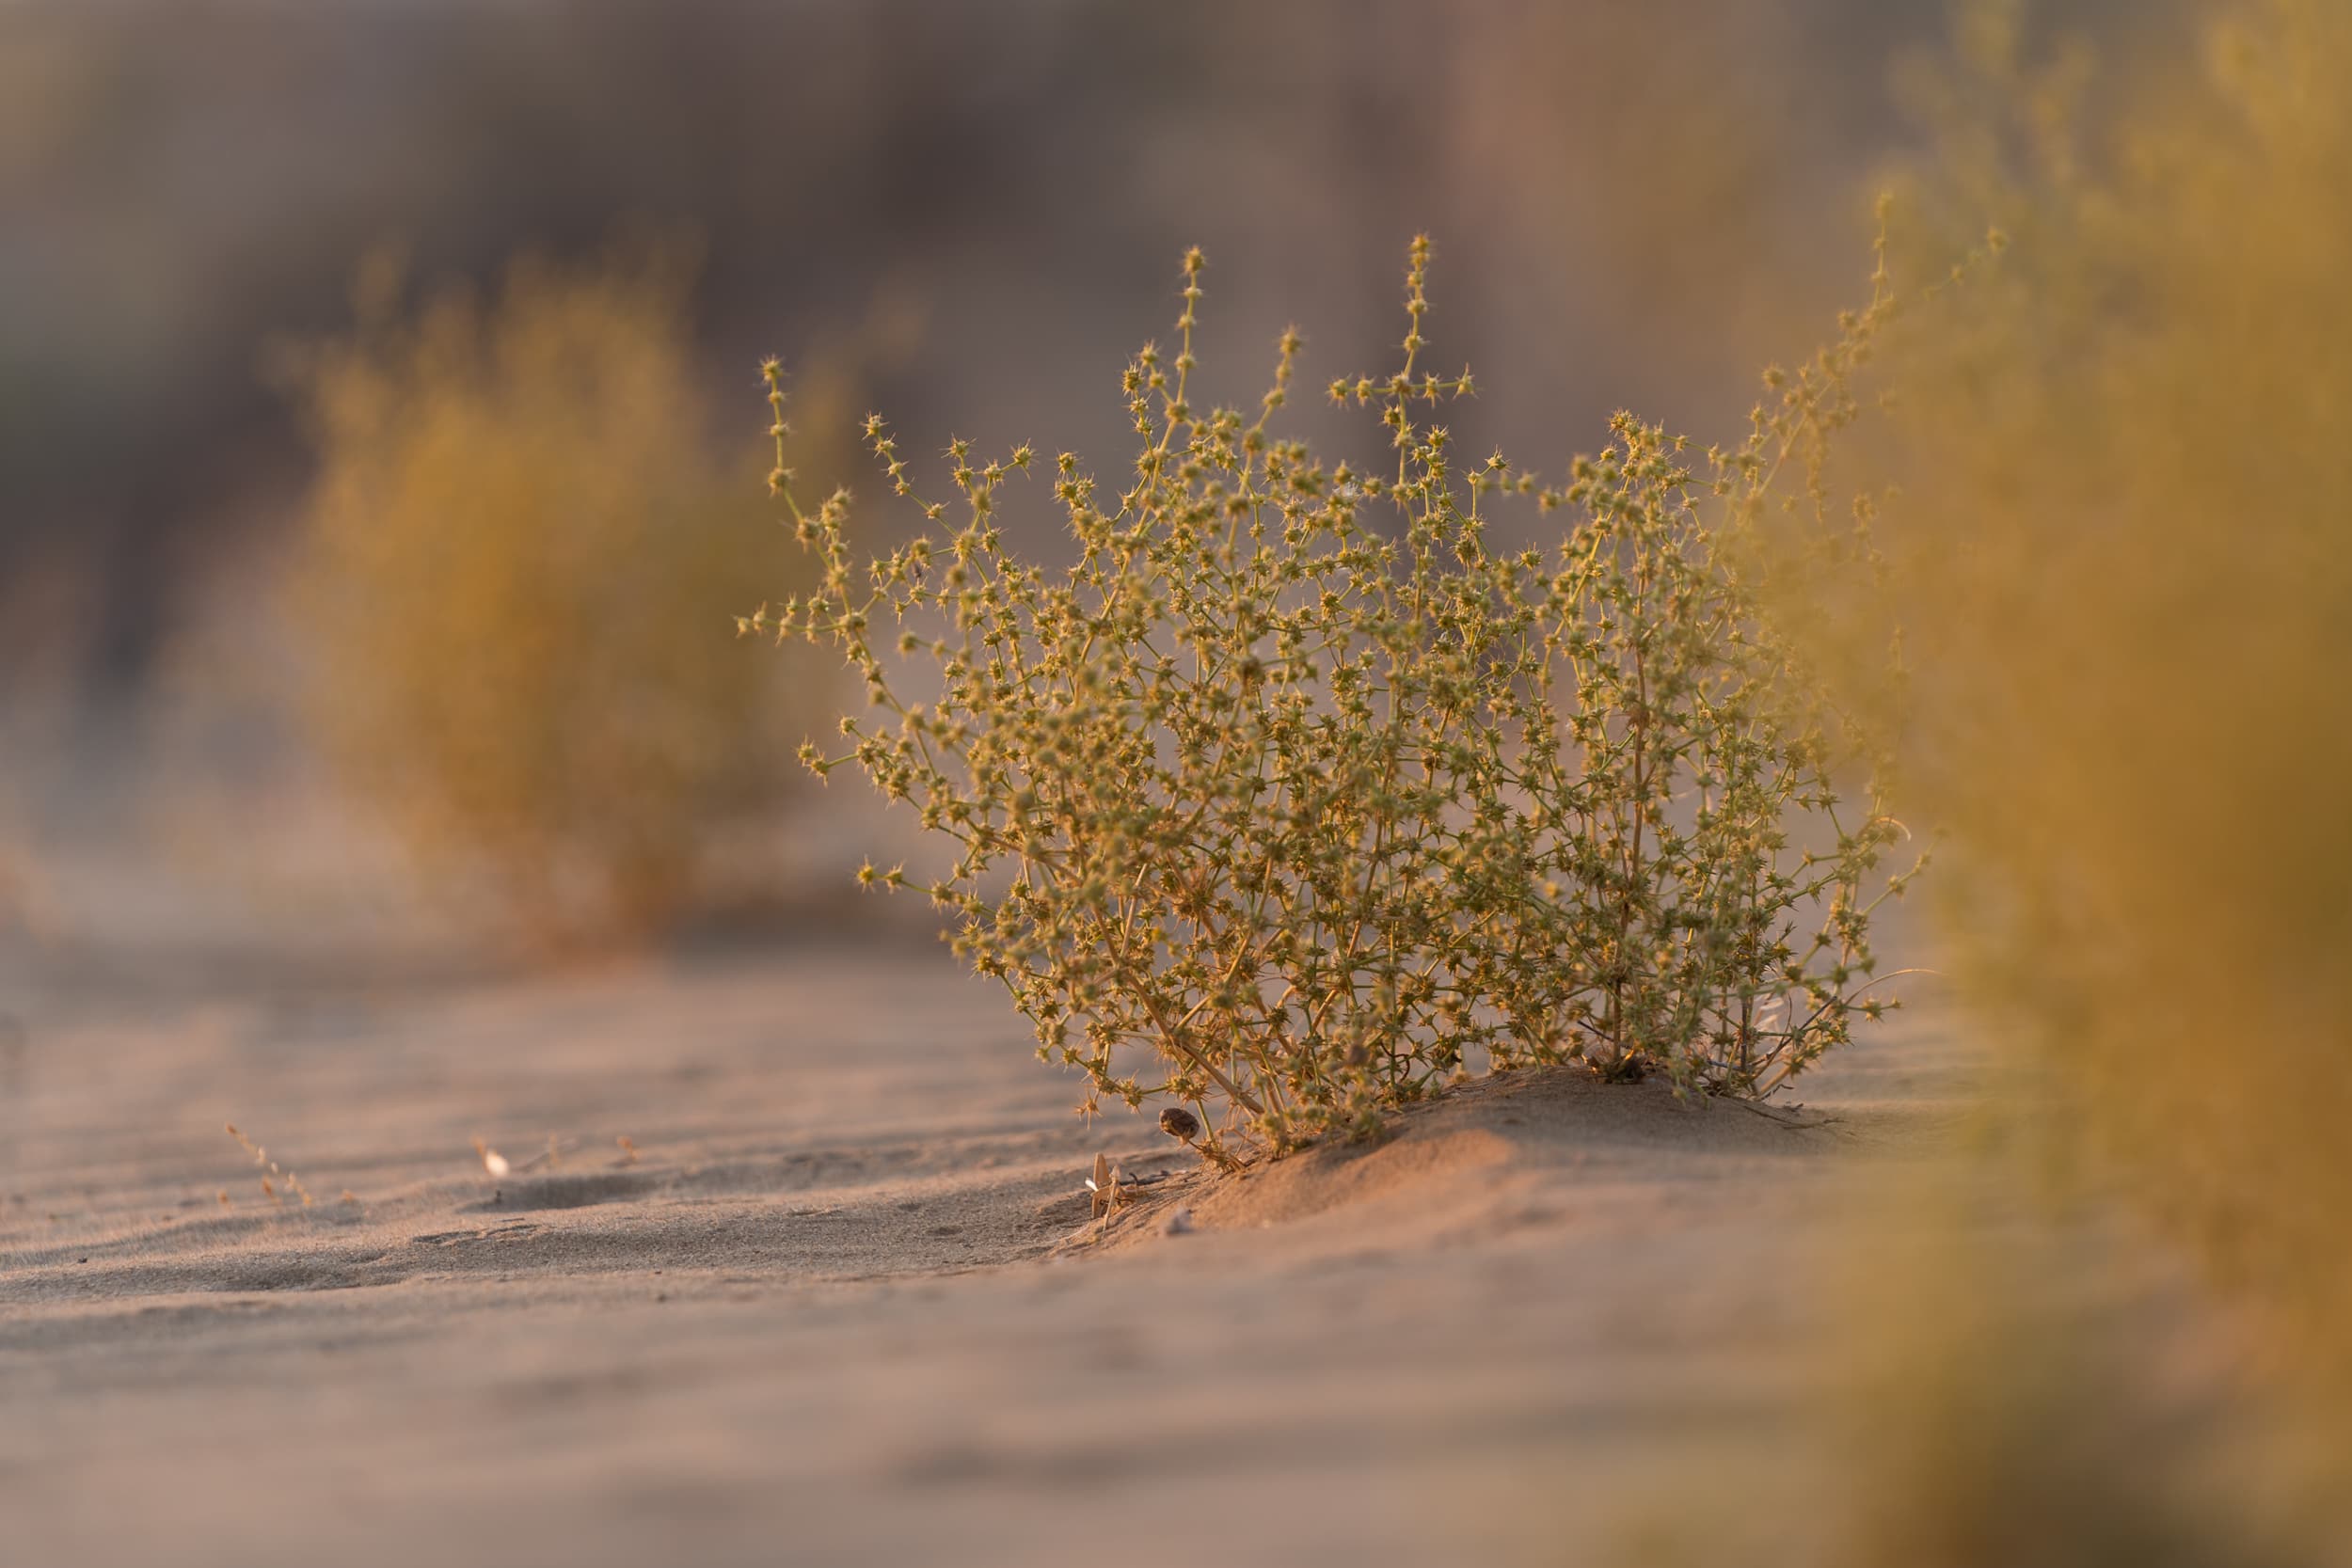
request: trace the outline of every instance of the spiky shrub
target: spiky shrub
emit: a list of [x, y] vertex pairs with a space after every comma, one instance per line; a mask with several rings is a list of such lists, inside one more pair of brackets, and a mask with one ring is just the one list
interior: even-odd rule
[[[1629, 1076], [1655, 1066], [1681, 1087], [1765, 1092], [1845, 1038], [1856, 1011], [1874, 1013], [1866, 887], [1898, 828], [1872, 805], [1842, 816], [1820, 731], [1707, 516], [1737, 519], [1774, 483], [1795, 431], [1761, 419], [1750, 440], [1700, 459], [1679, 439], [1621, 417], [1609, 445], [1556, 488], [1514, 471], [1501, 456], [1458, 464], [1447, 431], [1427, 421], [1472, 388], [1422, 369], [1426, 241], [1410, 258], [1403, 366], [1330, 388], [1332, 399], [1373, 409], [1390, 433], [1393, 472], [1362, 471], [1311, 453], [1272, 427], [1290, 394], [1299, 339], [1284, 334], [1271, 389], [1254, 417], [1193, 402], [1195, 315], [1202, 260], [1187, 256], [1173, 360], [1147, 347], [1123, 379], [1139, 449], [1131, 483], [1107, 499], [1073, 455], [1053, 464], [1052, 495], [1066, 518], [1075, 562], [1048, 571], [1008, 547], [999, 513], [1008, 485], [1041, 466], [1028, 446], [987, 462], [958, 440], [948, 448], [958, 516], [945, 538], [917, 536], [864, 567], [845, 537], [846, 492], [803, 509], [780, 457], [774, 483], [800, 538], [822, 559], [818, 592], [745, 618], [744, 628], [835, 645], [863, 678], [879, 717], [843, 719], [848, 752], [803, 758], [821, 776], [850, 761], [957, 854], [929, 894], [958, 919], [955, 944], [979, 972], [1006, 985], [1040, 1037], [1040, 1055], [1083, 1069], [1086, 1108], [1160, 1096], [1227, 1113], [1202, 1152], [1219, 1162], [1336, 1131], [1375, 1128], [1383, 1112], [1481, 1064], [1584, 1061]], [[1489, 500], [1512, 496], [1573, 518], [1557, 552], [1497, 548], [1488, 542]], [[945, 528], [950, 509], [918, 496], [908, 461], [878, 418], [872, 444], [896, 491]], [[929, 660], [936, 681], [910, 696], [914, 661]], [[904, 870], [867, 870], [868, 881], [907, 886]]]
[[695, 858], [708, 830], [766, 794], [776, 768], [744, 738], [772, 728], [773, 677], [746, 664], [710, 609], [768, 521], [732, 498], [757, 468], [756, 451], [731, 465], [717, 451], [687, 323], [687, 273], [673, 260], [625, 256], [581, 268], [519, 264], [491, 303], [451, 292], [409, 320], [380, 279], [357, 334], [312, 354], [301, 385], [320, 466], [306, 510], [295, 606], [316, 657], [308, 708], [316, 736], [358, 793], [385, 811], [437, 885], [487, 887], [514, 927], [536, 941], [599, 941], [660, 926], [698, 895]]

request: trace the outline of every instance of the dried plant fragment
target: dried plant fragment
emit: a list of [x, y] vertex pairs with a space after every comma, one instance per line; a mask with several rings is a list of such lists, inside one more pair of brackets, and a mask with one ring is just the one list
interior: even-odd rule
[[[259, 1181], [262, 1191], [276, 1206], [283, 1207], [284, 1198], [272, 1178], [283, 1182], [286, 1190], [292, 1192], [305, 1208], [312, 1206], [312, 1196], [295, 1174], [283, 1169], [266, 1154], [266, 1150], [243, 1134], [232, 1123], [225, 1130], [252, 1158], [255, 1165], [267, 1172]], [[222, 1200], [226, 1205], [227, 1197], [224, 1192]]]

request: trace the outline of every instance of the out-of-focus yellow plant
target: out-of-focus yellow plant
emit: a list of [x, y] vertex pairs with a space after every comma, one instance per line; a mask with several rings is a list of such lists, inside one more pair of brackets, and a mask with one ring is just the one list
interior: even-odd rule
[[1837, 1350], [1826, 1391], [1816, 1521], [1822, 1538], [1799, 1560], [1824, 1568], [2240, 1568], [2329, 1561], [2263, 1473], [2272, 1434], [2180, 1345], [2190, 1333], [2129, 1228], [2040, 1213], [2000, 1177], [1959, 1161], [1894, 1178], [1854, 1227], [1832, 1319]]
[[752, 803], [778, 771], [771, 750], [775, 675], [736, 646], [726, 611], [744, 562], [774, 536], [756, 501], [758, 467], [716, 454], [706, 382], [689, 349], [686, 270], [658, 257], [579, 270], [518, 263], [493, 306], [453, 293], [403, 321], [385, 279], [364, 280], [358, 335], [310, 356], [303, 380], [319, 457], [297, 600], [319, 662], [310, 705], [320, 737], [353, 784], [386, 809], [434, 869], [490, 884], [532, 937], [570, 942], [645, 930], [675, 916], [697, 895], [697, 852], [713, 825]]
[[1869, 1190], [1849, 1196], [1845, 1242], [1812, 1259], [1825, 1285], [1816, 1403], [1791, 1423], [1765, 1464], [1750, 1449], [1741, 1487], [1709, 1483], [1727, 1466], [1704, 1434], [1602, 1528], [1616, 1540], [1603, 1560], [1631, 1568], [1693, 1568], [1728, 1561], [1759, 1568], [2303, 1568], [2340, 1560], [2274, 1467], [2280, 1435], [2192, 1342], [2202, 1327], [2184, 1312], [2180, 1275], [2148, 1253], [2137, 1229], [2082, 1212], [2057, 1215], [2026, 1193], [2011, 1164], [1980, 1149], [1948, 1149], [1902, 1170], [1874, 1172]]
[[1853, 692], [1903, 700], [1852, 705], [1895, 715], [1914, 809], [1955, 832], [1947, 883], [1983, 993], [2072, 1092], [2080, 1148], [2110, 1160], [2235, 1281], [2307, 1332], [2277, 1340], [2352, 1416], [2352, 815], [2344, 802], [2352, 767], [2352, 9], [2331, 0], [2242, 0], [2201, 8], [2190, 48], [2099, 71], [2082, 51], [2037, 47], [2017, 5], [1979, 6], [1963, 24], [1963, 67], [1926, 86], [1936, 138], [1902, 208], [1946, 256], [1956, 226], [1995, 225], [2004, 253], [1904, 325], [1886, 354], [1899, 393], [1882, 457], [1901, 487], [1868, 533], [1876, 588], [1829, 610], [1872, 603], [1903, 628], [1899, 679], [1889, 681], [1873, 615], [1808, 611], [1807, 624]]

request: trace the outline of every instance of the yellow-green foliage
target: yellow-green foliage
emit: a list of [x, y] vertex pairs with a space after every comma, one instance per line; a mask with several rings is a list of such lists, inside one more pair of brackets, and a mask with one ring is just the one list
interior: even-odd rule
[[666, 261], [615, 261], [595, 269], [517, 264], [493, 306], [453, 293], [406, 323], [378, 306], [355, 339], [319, 353], [306, 381], [319, 456], [299, 600], [319, 660], [310, 710], [348, 780], [387, 809], [439, 872], [487, 877], [534, 935], [570, 940], [646, 927], [675, 914], [694, 893], [696, 847], [718, 816], [751, 801], [769, 771], [760, 743], [774, 679], [733, 645], [723, 610], [742, 565], [773, 533], [755, 499], [756, 469], [715, 455], [703, 380], [689, 353], [684, 271]]
[[[2352, 9], [2331, 0], [2250, 0], [2203, 8], [2199, 46], [2105, 74], [2076, 51], [2036, 64], [2015, 6], [1979, 7], [1963, 31], [1969, 68], [1935, 86], [1936, 150], [1913, 182], [1909, 210], [1999, 229], [2010, 243], [1936, 309], [1915, 313], [1891, 355], [1900, 401], [1886, 472], [1904, 485], [1874, 532], [1882, 608], [1902, 626], [1911, 690], [1899, 715], [1913, 800], [1958, 835], [1953, 888], [1985, 990], [2018, 1026], [2008, 1034], [2074, 1087], [2086, 1146], [2126, 1160], [2140, 1187], [2240, 1279], [2301, 1320], [2352, 1407]], [[1875, 638], [1832, 653], [1856, 689], [1877, 682]], [[1813, 628], [1867, 621], [1806, 610]]]
[[[918, 537], [862, 569], [845, 541], [846, 495], [803, 514], [780, 466], [777, 487], [825, 571], [820, 591], [744, 624], [837, 645], [866, 683], [880, 719], [845, 719], [849, 754], [803, 753], [819, 774], [852, 760], [960, 850], [930, 895], [961, 918], [958, 951], [1008, 986], [1050, 1058], [1082, 1068], [1097, 1094], [1137, 1104], [1157, 1094], [1228, 1110], [1248, 1136], [1278, 1149], [1333, 1130], [1361, 1131], [1483, 1054], [1498, 1065], [1582, 1059], [1612, 1074], [1661, 1068], [1686, 1087], [1766, 1092], [1846, 1037], [1851, 1014], [1870, 1012], [1869, 879], [1899, 828], [1873, 805], [1840, 807], [1783, 657], [1705, 521], [1753, 508], [1807, 427], [1762, 421], [1744, 445], [1704, 455], [1627, 416], [1561, 487], [1543, 488], [1496, 457], [1460, 464], [1436, 412], [1470, 384], [1420, 371], [1427, 250], [1412, 251], [1402, 368], [1330, 387], [1332, 399], [1377, 410], [1396, 453], [1391, 473], [1327, 465], [1274, 431], [1300, 343], [1289, 333], [1258, 415], [1194, 404], [1192, 338], [1201, 261], [1186, 259], [1179, 352], [1143, 351], [1124, 382], [1140, 447], [1130, 485], [1109, 500], [1066, 453], [1049, 482], [1077, 558], [1066, 572], [1024, 563], [1004, 547], [998, 513], [1035, 462], [1026, 446], [993, 463], [949, 446], [961, 515], [946, 538]], [[1482, 506], [1509, 495], [1568, 516], [1556, 551], [1493, 549]], [[869, 433], [899, 496], [915, 496], [909, 466], [877, 419]], [[906, 659], [935, 666], [937, 689], [910, 697]], [[1804, 411], [1834, 423], [1816, 387]]]

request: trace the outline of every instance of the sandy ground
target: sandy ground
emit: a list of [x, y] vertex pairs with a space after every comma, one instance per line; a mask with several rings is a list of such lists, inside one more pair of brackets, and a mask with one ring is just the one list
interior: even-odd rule
[[[564, 978], [318, 985], [205, 996], [113, 986], [33, 994], [0, 1038], [0, 1511], [9, 1563], [1008, 1563], [1606, 1561], [1613, 1552], [1605, 1498], [1671, 1446], [1704, 1440], [1766, 1464], [1804, 1400], [1822, 1276], [1806, 1259], [1828, 1243], [1845, 1191], [1931, 1141], [1964, 1095], [1970, 1057], [1931, 1012], [1914, 1012], [1804, 1085], [1815, 1128], [1557, 1074], [1490, 1084], [1419, 1115], [1381, 1147], [1325, 1150], [1232, 1184], [1171, 1180], [1094, 1239], [1082, 1180], [1098, 1149], [1139, 1173], [1187, 1172], [1191, 1158], [1136, 1116], [1078, 1120], [1075, 1083], [1032, 1059], [1021, 1021], [936, 948], [881, 939], [675, 958]], [[297, 1176], [315, 1204], [276, 1207], [224, 1124], [233, 1121]], [[472, 1153], [480, 1137], [521, 1168], [494, 1180]]]

